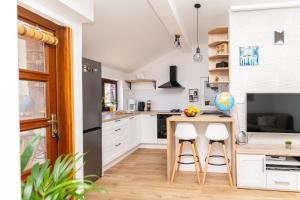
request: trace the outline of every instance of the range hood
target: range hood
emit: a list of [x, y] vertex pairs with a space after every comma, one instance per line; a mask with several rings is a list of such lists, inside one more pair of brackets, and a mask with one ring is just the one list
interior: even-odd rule
[[184, 87], [180, 85], [177, 81], [177, 66], [170, 66], [170, 81], [158, 87], [159, 88], [180, 88], [184, 89]]

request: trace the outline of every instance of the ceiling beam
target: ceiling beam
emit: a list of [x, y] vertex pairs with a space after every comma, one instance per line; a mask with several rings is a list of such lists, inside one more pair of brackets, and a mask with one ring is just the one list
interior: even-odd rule
[[182, 46], [181, 50], [186, 51], [191, 51], [191, 44], [184, 29], [179, 16], [175, 3], [173, 0], [147, 0], [148, 3], [160, 21], [169, 33], [173, 40], [175, 39], [175, 34], [180, 34], [180, 39]]

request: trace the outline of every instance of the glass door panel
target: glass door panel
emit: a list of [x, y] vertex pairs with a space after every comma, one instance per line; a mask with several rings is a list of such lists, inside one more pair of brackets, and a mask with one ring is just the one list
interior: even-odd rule
[[41, 72], [46, 72], [45, 57], [45, 46], [43, 42], [41, 41], [36, 40], [21, 36], [19, 36], [18, 39], [18, 65], [20, 69], [24, 69], [36, 71]]
[[34, 163], [38, 163], [40, 164], [44, 163], [47, 158], [47, 148], [46, 135], [47, 129], [45, 128], [38, 128], [40, 129], [35, 129], [27, 131], [22, 131], [20, 137], [21, 141], [22, 141], [20, 145], [21, 145], [20, 149], [22, 153], [27, 145], [32, 140], [35, 135], [39, 135], [40, 137], [40, 139], [37, 146], [34, 151], [32, 156], [25, 169], [26, 170], [31, 169]]
[[46, 118], [47, 115], [46, 110], [46, 83], [44, 82], [38, 81], [34, 81], [20, 80], [19, 83], [19, 115], [21, 120], [35, 119], [40, 118]]

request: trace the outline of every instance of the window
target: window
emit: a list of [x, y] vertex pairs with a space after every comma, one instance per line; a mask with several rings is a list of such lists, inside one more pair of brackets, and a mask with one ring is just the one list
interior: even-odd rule
[[103, 111], [107, 111], [116, 110], [117, 108], [117, 81], [108, 79], [102, 79], [102, 88], [103, 100], [102, 104], [103, 108]]

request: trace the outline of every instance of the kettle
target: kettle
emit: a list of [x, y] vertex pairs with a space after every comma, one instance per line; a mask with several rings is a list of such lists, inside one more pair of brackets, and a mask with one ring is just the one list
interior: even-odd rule
[[247, 132], [243, 131], [240, 131], [237, 136], [237, 144], [239, 145], [243, 145], [248, 143], [248, 136]]

